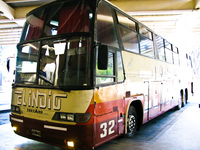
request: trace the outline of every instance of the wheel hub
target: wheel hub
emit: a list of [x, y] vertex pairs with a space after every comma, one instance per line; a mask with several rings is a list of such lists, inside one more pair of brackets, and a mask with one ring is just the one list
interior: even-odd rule
[[132, 132], [135, 130], [136, 123], [136, 119], [135, 116], [131, 115], [130, 115], [128, 119], [128, 129], [131, 133]]

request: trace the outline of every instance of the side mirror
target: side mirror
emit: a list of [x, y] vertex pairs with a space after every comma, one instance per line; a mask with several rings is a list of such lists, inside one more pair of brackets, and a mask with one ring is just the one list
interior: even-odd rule
[[7, 63], [6, 66], [9, 73], [10, 71], [10, 59], [7, 59]]
[[98, 48], [98, 69], [101, 70], [107, 70], [108, 66], [108, 49], [107, 45], [99, 45]]

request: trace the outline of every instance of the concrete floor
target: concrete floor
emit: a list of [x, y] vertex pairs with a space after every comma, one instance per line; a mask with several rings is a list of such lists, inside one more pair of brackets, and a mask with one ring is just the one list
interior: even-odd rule
[[[120, 137], [102, 145], [95, 149], [98, 150], [123, 150], [121, 149], [128, 150], [162, 150], [200, 150], [200, 111], [199, 104], [200, 102], [198, 98], [193, 98], [193, 100], [190, 100], [185, 107], [178, 111], [173, 109], [147, 123], [142, 126], [141, 131], [136, 132], [134, 139], [129, 139]], [[15, 134], [12, 130], [8, 119], [9, 113], [0, 113], [0, 150], [62, 150], [60, 148], [21, 137]]]

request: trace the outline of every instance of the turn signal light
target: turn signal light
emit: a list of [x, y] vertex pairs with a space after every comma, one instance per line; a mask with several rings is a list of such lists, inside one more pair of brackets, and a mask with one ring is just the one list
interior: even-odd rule
[[19, 106], [11, 105], [11, 112], [12, 112], [16, 113], [21, 114], [21, 111]]

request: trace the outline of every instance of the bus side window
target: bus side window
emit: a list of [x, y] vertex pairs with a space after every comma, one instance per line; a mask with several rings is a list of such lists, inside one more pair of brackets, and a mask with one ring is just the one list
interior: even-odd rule
[[[98, 63], [97, 61], [96, 64], [96, 83], [98, 84], [102, 84], [115, 82], [115, 76], [114, 61], [114, 55], [115, 53], [109, 51], [108, 54], [108, 65], [107, 69], [103, 70], [98, 69]], [[96, 53], [96, 60], [98, 61], [98, 50]]]
[[119, 44], [117, 38], [113, 20], [112, 12], [111, 8], [107, 6], [104, 2], [100, 2], [98, 7], [97, 14], [97, 27], [96, 40], [101, 43], [104, 44], [115, 47], [119, 48]]
[[174, 52], [173, 53], [173, 57], [174, 63], [175, 65], [179, 65], [178, 54]]
[[174, 63], [175, 65], [179, 65], [179, 59], [178, 50], [173, 44], [173, 57]]
[[171, 63], [173, 63], [173, 59], [172, 50], [172, 45], [168, 42], [165, 40], [165, 48], [166, 58], [166, 62]]
[[155, 58], [153, 43], [152, 38], [153, 40], [152, 36], [152, 32], [151, 32], [147, 29], [144, 27], [140, 25], [139, 26], [139, 31], [140, 35], [139, 33], [140, 37], [139, 35], [140, 39], [140, 53], [145, 56], [152, 57], [150, 58]]
[[125, 50], [130, 51], [135, 53], [139, 53], [139, 47], [137, 34], [136, 29], [136, 23], [125, 16], [118, 12], [117, 13], [117, 20], [118, 18], [119, 29], [121, 37], [123, 44]]
[[118, 82], [123, 82], [124, 80], [124, 75], [123, 66], [122, 57], [120, 52], [117, 52], [117, 72]]
[[123, 43], [124, 47], [125, 50], [130, 51], [135, 53], [139, 53], [139, 49], [138, 42], [137, 33], [126, 28], [120, 25], [119, 26], [119, 27]]
[[158, 55], [158, 59], [164, 61], [165, 61], [165, 55], [164, 46], [164, 42], [163, 38], [159, 37], [161, 36], [156, 36], [156, 40]]

